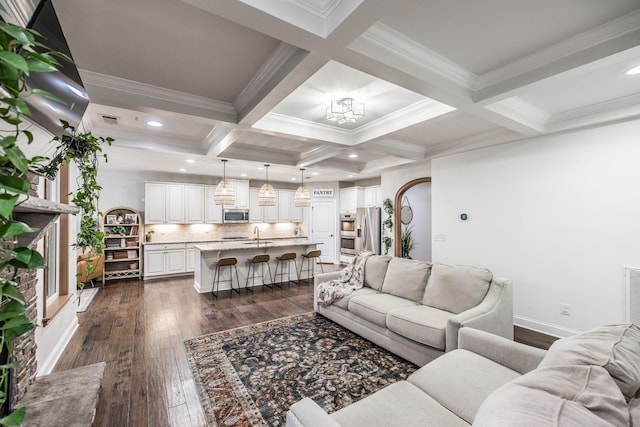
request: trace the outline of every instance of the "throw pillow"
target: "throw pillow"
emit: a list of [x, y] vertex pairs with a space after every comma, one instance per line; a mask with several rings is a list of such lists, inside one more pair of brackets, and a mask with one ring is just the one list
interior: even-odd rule
[[468, 266], [450, 266], [445, 264], [435, 263], [432, 268], [431, 275], [427, 284], [422, 303], [426, 305], [457, 314], [476, 306], [483, 300], [487, 293], [493, 277], [492, 273], [487, 269]]
[[382, 287], [382, 292], [414, 301], [419, 302], [422, 297], [431, 269], [431, 263], [397, 257], [393, 257], [389, 262], [387, 270]]
[[582, 427], [616, 426], [629, 425], [630, 421], [629, 409], [623, 396], [618, 389], [615, 383], [604, 369], [598, 366], [557, 366], [546, 368], [539, 368], [508, 383], [494, 391], [482, 404], [473, 422], [474, 427], [502, 426], [519, 427]]
[[365, 285], [373, 289], [380, 291], [383, 285], [384, 280], [391, 257], [383, 255], [373, 255], [368, 258], [365, 265]]
[[640, 356], [638, 355], [640, 347], [640, 328], [632, 324], [624, 324], [599, 327], [577, 335], [559, 340], [554, 343], [541, 363], [539, 367], [545, 367], [563, 365], [593, 365], [602, 366], [616, 382], [620, 390], [628, 401], [640, 391]]

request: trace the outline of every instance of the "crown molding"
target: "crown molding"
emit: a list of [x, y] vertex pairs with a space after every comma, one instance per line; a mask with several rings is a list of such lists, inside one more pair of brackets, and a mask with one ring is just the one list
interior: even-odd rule
[[276, 113], [270, 112], [253, 125], [254, 128], [273, 132], [287, 136], [292, 135], [308, 139], [335, 143], [349, 146], [354, 145], [351, 131], [343, 129], [339, 129], [332, 126], [309, 121]]
[[484, 108], [507, 118], [540, 133], [544, 133], [546, 125], [550, 119], [550, 115], [546, 112], [539, 108], [517, 97], [512, 97], [495, 103], [487, 105]]
[[538, 69], [564, 59], [569, 56], [582, 52], [586, 50], [623, 37], [640, 29], [640, 9], [633, 12], [571, 37], [550, 47], [543, 49], [523, 58], [481, 75], [477, 82], [477, 91], [489, 87], [528, 72], [534, 69]]
[[326, 0], [323, 2], [311, 2], [307, 0], [287, 0], [291, 4], [305, 10], [310, 13], [321, 19], [325, 20], [335, 9], [343, 0]]
[[332, 146], [319, 146], [307, 151], [300, 154], [297, 162], [295, 167], [307, 167], [324, 160], [334, 157], [343, 150], [341, 148]]
[[502, 128], [495, 129], [465, 137], [447, 141], [436, 144], [428, 148], [425, 158], [431, 159], [493, 146], [509, 143], [523, 138], [523, 136], [508, 129]]
[[[211, 113], [209, 118], [216, 117], [220, 117], [220, 120], [228, 120], [233, 118], [233, 122], [237, 122], [237, 116], [236, 111], [232, 104], [203, 97], [160, 87], [117, 77], [86, 70], [79, 70], [82, 79], [85, 84], [98, 87], [110, 91], [116, 91], [130, 95], [134, 95], [148, 99], [154, 100], [165, 106], [169, 103], [175, 106], [184, 106], [188, 110], [195, 108], [206, 111]], [[179, 107], [177, 112], [184, 112]]]
[[393, 64], [394, 68], [403, 69], [402, 64], [410, 64], [417, 67], [425, 73], [433, 73], [443, 78], [467, 89], [474, 90], [477, 84], [478, 76], [452, 61], [409, 38], [397, 31], [379, 22], [371, 26], [371, 27], [347, 47], [348, 48], [387, 64]]
[[8, 22], [24, 27], [26, 28], [37, 6], [37, 2], [34, 0], [4, 0], [4, 6], [7, 13], [2, 13], [3, 18]]
[[603, 124], [609, 122], [634, 119], [640, 117], [640, 93], [628, 96], [619, 98], [555, 114], [551, 118], [547, 127], [549, 132], [556, 132], [590, 126]]
[[429, 98], [426, 98], [369, 123], [357, 128], [353, 132], [353, 142], [357, 145], [396, 131], [433, 118], [437, 117], [457, 109]]
[[365, 151], [380, 153], [398, 158], [413, 160], [415, 161], [420, 160], [424, 160], [426, 151], [425, 147], [403, 141], [392, 139], [381, 139], [383, 140], [372, 141], [362, 145]]
[[269, 89], [268, 84], [280, 75], [283, 69], [288, 63], [293, 58], [302, 52], [309, 53], [301, 49], [283, 42], [278, 45], [233, 102], [236, 111], [243, 111], [264, 92]]

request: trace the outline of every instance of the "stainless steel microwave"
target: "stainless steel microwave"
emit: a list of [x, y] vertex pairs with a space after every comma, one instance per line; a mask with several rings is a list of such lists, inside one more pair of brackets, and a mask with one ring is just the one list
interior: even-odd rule
[[223, 211], [223, 223], [245, 223], [249, 222], [249, 209], [238, 209], [224, 208]]

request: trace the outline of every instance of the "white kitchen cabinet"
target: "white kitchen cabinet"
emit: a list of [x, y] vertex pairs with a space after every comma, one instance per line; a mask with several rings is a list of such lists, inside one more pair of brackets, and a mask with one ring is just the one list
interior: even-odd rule
[[293, 198], [294, 192], [287, 190], [278, 190], [277, 193], [278, 222], [291, 222], [291, 213], [293, 202]]
[[186, 268], [185, 243], [171, 243], [169, 244], [146, 244], [144, 247], [144, 278], [166, 275], [186, 273]]
[[362, 207], [379, 207], [382, 205], [381, 194], [381, 186], [372, 186], [370, 187], [365, 187], [364, 190], [363, 204]]
[[165, 207], [166, 214], [165, 223], [185, 223], [185, 188], [184, 184], [168, 183], [166, 186], [166, 192]]
[[302, 222], [303, 218], [303, 209], [295, 206], [295, 190], [278, 190], [278, 222]]
[[185, 223], [185, 185], [178, 183], [150, 183], [145, 183], [145, 224], [180, 223]]
[[214, 198], [216, 187], [214, 186], [204, 186], [204, 210], [205, 214], [204, 221], [206, 223], [222, 223], [222, 213], [223, 205], [216, 205]]
[[184, 188], [185, 194], [185, 203], [184, 207], [185, 213], [184, 212], [185, 223], [204, 223], [204, 205], [205, 199], [204, 186], [200, 185], [191, 185], [187, 184]]
[[255, 188], [251, 188], [249, 192], [250, 196], [250, 203], [249, 212], [250, 222], [278, 222], [278, 209], [279, 201], [277, 201], [275, 206], [259, 206], [258, 199], [259, 189]]
[[187, 243], [185, 252], [186, 256], [186, 271], [189, 272], [194, 272], [195, 270], [196, 263], [196, 259], [198, 252], [193, 246], [193, 244], [188, 244]]
[[145, 214], [144, 223], [149, 224], [160, 224], [165, 222], [165, 211], [166, 189], [166, 185], [163, 183], [145, 183]]
[[363, 206], [364, 198], [364, 192], [362, 187], [350, 187], [348, 188], [340, 189], [340, 194], [339, 198], [340, 202], [340, 212], [355, 212], [356, 208]]
[[235, 203], [235, 208], [241, 208], [246, 209], [250, 208], [249, 180], [241, 180], [231, 179], [227, 181], [229, 181], [234, 189], [236, 202]]

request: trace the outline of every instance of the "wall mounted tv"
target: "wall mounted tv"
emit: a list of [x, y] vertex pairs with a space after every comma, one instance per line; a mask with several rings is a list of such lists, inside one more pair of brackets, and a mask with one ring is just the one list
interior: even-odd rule
[[[71, 125], [77, 128], [89, 103], [89, 99], [75, 64], [61, 60], [57, 72], [41, 73], [31, 73], [26, 82], [29, 88], [38, 88], [46, 91], [58, 97], [62, 102], [58, 102], [36, 95], [28, 95], [25, 100], [31, 111], [30, 120], [57, 136], [61, 136], [64, 132], [60, 120], [65, 120]], [[27, 27], [34, 29], [44, 37], [40, 41], [51, 49], [65, 54], [72, 58], [71, 54], [52, 3], [50, 0], [42, 0], [36, 9]]]

